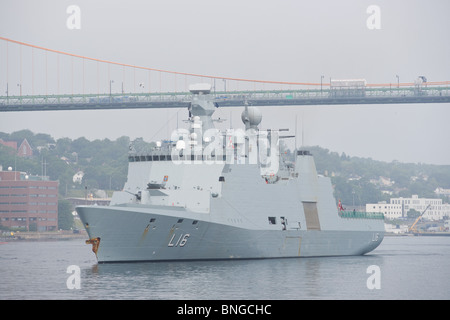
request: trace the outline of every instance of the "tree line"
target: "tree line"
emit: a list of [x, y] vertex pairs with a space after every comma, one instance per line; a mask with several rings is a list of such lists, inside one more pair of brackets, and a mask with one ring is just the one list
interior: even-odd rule
[[[130, 137], [123, 136], [115, 140], [105, 139], [91, 141], [83, 137], [75, 139], [65, 138], [55, 139], [49, 135], [40, 133], [35, 134], [29, 130], [22, 130], [9, 134], [0, 132], [0, 139], [7, 141], [15, 141], [19, 144], [26, 138], [33, 149], [33, 156], [29, 158], [18, 157], [9, 147], [0, 145], [0, 164], [4, 169], [10, 166], [19, 171], [23, 171], [33, 175], [46, 175], [52, 180], [59, 180], [59, 192], [62, 197], [66, 197], [76, 190], [93, 189], [112, 190], [121, 190], [127, 178], [128, 156]], [[334, 188], [335, 197], [347, 205], [363, 206], [367, 203], [372, 203], [388, 199], [392, 197], [409, 197], [413, 194], [417, 194], [421, 197], [435, 198], [434, 190], [438, 187], [450, 188], [450, 165], [435, 165], [377, 161], [370, 158], [351, 157], [344, 153], [340, 154], [317, 146], [307, 148], [314, 156], [318, 173], [330, 177]], [[150, 148], [155, 143], [148, 143], [140, 138], [133, 142], [141, 148]], [[73, 175], [81, 170], [84, 174], [81, 183], [73, 182]], [[379, 182], [380, 177], [390, 182], [390, 186]]]
[[[387, 201], [392, 197], [410, 197], [414, 194], [427, 198], [438, 198], [434, 192], [437, 187], [450, 189], [450, 165], [434, 165], [419, 163], [401, 163], [397, 161], [387, 162], [374, 160], [370, 158], [350, 157], [344, 153], [340, 154], [320, 147], [311, 147], [310, 150], [315, 158], [317, 169], [319, 173], [330, 176], [335, 189], [335, 197], [348, 205], [364, 205], [367, 203], [375, 203], [379, 201]], [[444, 198], [442, 199], [446, 202], [449, 200]]]

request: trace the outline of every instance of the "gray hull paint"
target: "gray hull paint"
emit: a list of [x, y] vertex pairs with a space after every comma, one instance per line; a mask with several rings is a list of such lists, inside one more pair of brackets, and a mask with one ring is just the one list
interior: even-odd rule
[[[90, 238], [100, 238], [100, 244], [97, 254], [98, 262], [145, 261], [232, 259], [246, 259], [354, 255], [362, 255], [375, 249], [381, 242], [385, 232], [378, 228], [371, 231], [303, 230], [251, 230], [229, 225], [185, 218], [186, 210], [166, 210], [162, 208], [136, 210], [132, 208], [110, 207], [96, 207], [89, 206], [76, 208], [82, 221], [88, 224], [87, 230]], [[169, 211], [165, 214], [160, 214], [164, 211]]]

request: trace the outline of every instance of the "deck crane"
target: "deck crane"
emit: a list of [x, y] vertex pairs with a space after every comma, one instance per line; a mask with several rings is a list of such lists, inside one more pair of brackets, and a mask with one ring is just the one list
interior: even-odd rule
[[409, 232], [417, 233], [416, 225], [422, 217], [426, 211], [430, 208], [431, 204], [429, 204], [425, 209], [417, 218], [409, 229]]

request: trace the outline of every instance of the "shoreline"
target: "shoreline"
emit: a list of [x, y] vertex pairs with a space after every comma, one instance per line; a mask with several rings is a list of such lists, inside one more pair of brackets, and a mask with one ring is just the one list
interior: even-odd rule
[[5, 235], [0, 236], [0, 243], [12, 242], [21, 241], [58, 241], [62, 240], [83, 239], [87, 239], [88, 236], [85, 230], [80, 230], [79, 233], [73, 233], [73, 231], [64, 231], [60, 231], [50, 232], [18, 232], [11, 235]]
[[[4, 235], [0, 236], [0, 244], [3, 243], [19, 241], [58, 241], [78, 239], [87, 240], [88, 238], [87, 232], [85, 230], [81, 230], [77, 233], [73, 233], [73, 231], [67, 231], [45, 232], [18, 232], [13, 235]], [[409, 233], [392, 233], [386, 232], [384, 237], [403, 237], [426, 236], [450, 236], [450, 233], [447, 232], [426, 233], [419, 234], [417, 235]]]

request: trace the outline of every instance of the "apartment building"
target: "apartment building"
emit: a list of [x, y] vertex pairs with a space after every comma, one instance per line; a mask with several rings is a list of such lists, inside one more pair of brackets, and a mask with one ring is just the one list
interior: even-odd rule
[[442, 202], [442, 199], [424, 198], [419, 198], [418, 195], [412, 195], [412, 198], [391, 198], [389, 203], [385, 202], [366, 204], [366, 212], [380, 212], [384, 213], [386, 219], [391, 219], [406, 218], [409, 210], [413, 209], [421, 213], [429, 206], [423, 216], [423, 219], [432, 221], [441, 220], [445, 217], [450, 217], [450, 204], [446, 204]]
[[26, 173], [15, 171], [11, 169], [7, 171], [0, 171], [0, 224], [5, 227], [14, 228], [30, 231], [54, 231], [58, 230], [58, 181], [50, 181], [45, 178], [34, 176], [28, 176]]

